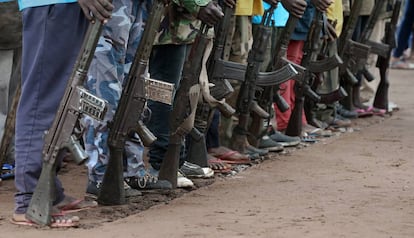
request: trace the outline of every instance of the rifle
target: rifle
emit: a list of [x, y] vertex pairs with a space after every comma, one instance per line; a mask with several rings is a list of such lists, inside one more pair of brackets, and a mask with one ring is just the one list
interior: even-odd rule
[[[264, 86], [262, 90], [257, 90], [256, 93], [257, 102], [260, 107], [265, 109], [270, 113], [272, 110], [272, 103], [274, 102], [282, 112], [288, 110], [289, 106], [284, 99], [278, 92], [279, 90], [279, 85], [295, 76], [297, 78], [304, 73], [305, 69], [301, 66], [289, 61], [286, 57], [287, 50], [291, 36], [297, 24], [298, 18], [294, 17], [290, 15], [288, 20], [279, 37], [272, 51], [273, 55], [271, 62], [265, 71], [273, 71], [285, 67], [289, 65], [293, 67], [296, 73], [286, 80], [280, 81], [276, 84], [268, 86]], [[259, 140], [267, 130], [263, 130], [264, 126], [264, 118], [256, 113], [251, 113], [252, 121], [250, 125], [248, 139], [250, 144], [254, 146], [258, 146]]]
[[[224, 6], [224, 17], [218, 26], [214, 43], [213, 49], [209, 57], [207, 64], [208, 80], [214, 84], [210, 91], [211, 95], [217, 100], [221, 100], [232, 92], [233, 90], [227, 79], [232, 79], [240, 81], [244, 80], [246, 70], [246, 66], [242, 64], [224, 60], [224, 45], [228, 36], [230, 22], [235, 10]], [[193, 129], [190, 134], [192, 136], [189, 144], [188, 155], [188, 160], [201, 166], [207, 166], [207, 151], [205, 143], [205, 137], [201, 133], [206, 133], [209, 123], [209, 119], [212, 115], [211, 105], [210, 100], [206, 100], [210, 103], [200, 103], [197, 108], [195, 122], [195, 126], [200, 133], [196, 133]], [[267, 85], [276, 83], [280, 80], [286, 80], [296, 74], [295, 71], [288, 65], [278, 71], [266, 73], [259, 73], [257, 85]], [[217, 103], [216, 105], [223, 115], [230, 118], [234, 113], [234, 109], [229, 105], [225, 103]], [[268, 117], [269, 114], [255, 104], [251, 109], [262, 117]], [[204, 91], [203, 98], [206, 98]]]
[[[153, 5], [142, 36], [139, 46], [137, 50], [125, 85], [122, 92], [118, 107], [115, 113], [113, 120], [109, 125], [108, 146], [110, 151], [110, 155], [108, 163], [103, 179], [97, 201], [101, 204], [108, 205], [116, 205], [126, 203], [125, 192], [123, 184], [123, 154], [125, 143], [131, 134], [137, 132], [145, 147], [151, 145], [156, 139], [152, 133], [144, 124], [141, 119], [143, 110], [146, 103], [147, 94], [144, 86], [150, 82], [145, 78], [149, 59], [159, 24], [164, 13], [165, 6], [162, 0], [156, 0]], [[160, 92], [166, 89], [161, 81], [151, 81], [152, 88], [159, 88]], [[158, 94], [149, 92], [147, 96], [155, 96]]]
[[0, 149], [0, 175], [2, 171], [2, 166], [9, 153], [11, 142], [13, 138], [15, 133], [15, 129], [16, 113], [21, 91], [21, 81], [19, 80], [12, 102], [10, 106], [10, 110], [8, 112], [4, 126], [4, 132], [3, 136], [1, 140]]
[[[360, 37], [359, 42], [360, 43], [367, 46], [369, 50], [369, 53], [373, 53], [383, 57], [388, 53], [390, 47], [387, 45], [382, 43], [370, 41], [369, 39], [372, 35], [373, 29], [379, 18], [381, 12], [382, 12], [385, 2], [385, 0], [377, 1], [373, 9], [372, 10], [366, 25], [363, 30]], [[368, 58], [368, 54], [366, 57], [361, 57], [357, 59], [357, 63], [353, 66], [357, 69], [353, 71], [356, 71], [359, 75], [363, 75], [368, 81], [375, 78], [366, 67], [366, 63]], [[353, 103], [348, 107], [351, 108], [352, 106], [359, 107], [365, 107], [360, 101], [360, 92], [359, 83], [350, 88], [350, 93], [351, 91], [353, 96], [349, 97], [348, 103]]]
[[[324, 72], [332, 70], [338, 67], [343, 63], [342, 59], [338, 56], [337, 52], [329, 52], [329, 47], [332, 42], [329, 42], [327, 35], [327, 25], [326, 16], [318, 11], [316, 12], [315, 18], [312, 24], [315, 24], [315, 29], [323, 29], [324, 36], [322, 38], [322, 46], [319, 50], [317, 46], [313, 50], [319, 51], [317, 57], [318, 61], [310, 61], [307, 70], [313, 73], [312, 81], [310, 86], [312, 90], [316, 91], [319, 85], [326, 79], [324, 76]], [[310, 98], [306, 96], [304, 104], [304, 110], [306, 117], [307, 122], [312, 125], [319, 128], [323, 128], [323, 124], [316, 118], [315, 114], [314, 109], [316, 102]], [[320, 98], [319, 103], [329, 104], [339, 100], [347, 96], [346, 92], [341, 86], [335, 90], [328, 93], [322, 94], [318, 93]], [[316, 51], [311, 53], [316, 54]], [[332, 26], [335, 27], [336, 23]]]
[[[356, 70], [355, 66], [358, 58], [364, 58], [368, 57], [369, 51], [369, 47], [359, 43], [352, 40], [352, 38], [358, 19], [362, 5], [362, 0], [354, 0], [352, 4], [350, 14], [348, 17], [347, 22], [339, 38], [338, 43], [338, 49], [339, 55], [342, 59], [344, 63], [342, 65], [339, 69], [339, 73], [341, 81], [341, 85], [344, 87], [347, 92], [347, 94], [351, 95], [352, 86], [358, 84], [358, 80], [355, 76], [356, 72], [351, 70]], [[351, 96], [348, 96], [341, 100], [346, 109], [351, 110], [352, 108], [352, 100]]]
[[[229, 28], [226, 24], [231, 21], [231, 17], [234, 13], [234, 9], [224, 6], [224, 18], [217, 33], [217, 36], [214, 42], [214, 47], [207, 64], [207, 68], [209, 81], [215, 84], [220, 81], [227, 82], [223, 79], [231, 79], [243, 82], [245, 79], [246, 69], [246, 65], [230, 61], [224, 60], [224, 45], [226, 42], [226, 37], [228, 34]], [[284, 82], [297, 74], [296, 71], [296, 66], [294, 69], [287, 60], [285, 63], [266, 72], [260, 72], [258, 73], [256, 85], [261, 86], [268, 86], [277, 85]], [[223, 98], [218, 95], [225, 95], [225, 93], [217, 93], [213, 90], [220, 90], [220, 88], [211, 90], [211, 94], [216, 98]]]
[[[188, 142], [187, 161], [198, 165], [202, 167], [208, 167], [207, 148], [205, 138], [205, 134], [207, 131], [215, 108], [219, 109], [222, 115], [229, 118], [236, 112], [230, 105], [225, 102], [225, 98], [234, 92], [233, 87], [224, 75], [214, 76], [215, 73], [219, 71], [225, 73], [233, 70], [237, 71], [246, 69], [240, 64], [236, 64], [237, 68], [228, 69], [227, 61], [224, 60], [224, 44], [231, 28], [229, 26], [231, 22], [234, 10], [225, 6], [224, 7], [224, 16], [223, 18], [215, 29], [215, 37], [213, 43], [213, 47], [206, 63], [208, 81], [204, 80], [200, 77], [200, 83], [202, 96], [198, 103], [195, 116], [194, 127], [190, 132], [190, 138]], [[206, 89], [209, 83], [213, 84], [212, 88]]]
[[271, 31], [270, 24], [274, 9], [274, 6], [265, 11], [262, 21], [257, 30], [253, 39], [253, 45], [248, 55], [246, 72], [245, 73], [245, 79], [242, 84], [238, 95], [236, 107], [236, 111], [238, 114], [238, 123], [233, 130], [232, 138], [230, 144], [231, 148], [240, 152], [244, 153], [246, 149], [247, 136], [247, 132], [249, 120], [253, 99], [255, 95], [256, 85], [261, 66], [264, 60], [264, 53], [267, 47], [267, 45], [271, 36]]
[[[313, 80], [314, 73], [307, 69], [303, 75], [302, 75], [300, 80], [295, 82], [295, 101], [293, 110], [289, 119], [288, 125], [286, 129], [285, 134], [291, 136], [301, 136], [302, 128], [302, 114], [304, 106], [305, 95], [309, 97], [313, 101], [317, 102], [320, 100], [320, 96], [315, 93], [309, 86]], [[321, 18], [323, 13], [317, 11], [315, 15], [308, 34], [303, 50], [303, 57], [301, 63], [301, 67], [308, 68], [311, 61], [316, 61], [320, 50], [320, 43], [319, 45], [321, 29], [322, 31], [323, 22]], [[317, 72], [325, 71], [322, 69]]]
[[389, 70], [388, 72], [389, 67], [389, 63], [391, 56], [391, 49], [395, 48], [396, 44], [395, 36], [401, 5], [402, 0], [396, 0], [394, 4], [390, 21], [385, 24], [385, 28], [383, 42], [384, 43], [390, 46], [388, 51], [385, 57], [381, 56], [378, 56], [376, 66], [379, 70], [380, 76], [380, 81], [376, 91], [376, 94], [374, 99], [373, 106], [377, 108], [384, 109], [388, 112], [388, 94], [389, 82], [388, 78]]
[[103, 120], [105, 114], [107, 109], [107, 102], [97, 97], [86, 90], [83, 86], [86, 79], [88, 70], [93, 57], [98, 40], [101, 34], [102, 25], [99, 21], [94, 24], [90, 24], [74, 67], [58, 110], [52, 125], [45, 137], [45, 141], [43, 149], [43, 163], [40, 177], [27, 210], [26, 217], [30, 220], [41, 225], [49, 225], [51, 222], [51, 216], [52, 204], [55, 199], [55, 184], [56, 170], [61, 149], [65, 148], [69, 150], [77, 163], [80, 164], [85, 161], [88, 157], [81, 147], [77, 138], [72, 134], [74, 129], [77, 125], [79, 119], [82, 114], [87, 115], [97, 120]]
[[204, 55], [209, 39], [207, 36], [208, 28], [203, 22], [192, 46], [188, 57], [184, 65], [182, 76], [179, 87], [177, 90], [169, 123], [170, 132], [169, 137], [168, 148], [167, 150], [159, 172], [159, 179], [166, 180], [170, 182], [173, 188], [177, 188], [177, 176], [181, 146], [185, 138], [191, 131], [198, 132], [194, 127], [194, 122], [200, 91], [199, 79], [202, 68], [202, 64]]
[[359, 46], [356, 42], [352, 40], [352, 36], [355, 30], [358, 19], [362, 5], [362, 0], [355, 0], [352, 5], [351, 9], [350, 14], [347, 19], [347, 22], [339, 38], [338, 43], [338, 48], [339, 56], [344, 60], [344, 64], [340, 68], [340, 74], [343, 82], [348, 83], [352, 85], [357, 84], [358, 80], [355, 77], [352, 72], [349, 74], [350, 71], [349, 68], [354, 63], [352, 56], [355, 56], [357, 52], [362, 56], [368, 54], [363, 51], [363, 49], [355, 48]]

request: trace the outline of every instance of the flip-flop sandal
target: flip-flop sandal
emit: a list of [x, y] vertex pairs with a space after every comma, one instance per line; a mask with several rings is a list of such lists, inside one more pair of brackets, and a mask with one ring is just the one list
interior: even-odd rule
[[223, 161], [219, 159], [209, 159], [208, 162], [209, 166], [214, 172], [215, 173], [222, 173], [227, 174], [225, 173], [229, 173], [233, 170], [231, 170], [232, 166]]
[[76, 199], [68, 203], [57, 205], [56, 204], [56, 208], [66, 214], [76, 212], [93, 208], [98, 206], [98, 203], [95, 201], [89, 201], [80, 199]]
[[381, 116], [385, 116], [386, 111], [385, 109], [381, 109], [373, 107], [374, 106], [369, 106], [366, 110], [366, 111], [371, 112], [375, 115]]
[[373, 113], [368, 111], [367, 110], [362, 108], [359, 108], [354, 110], [357, 112], [359, 118], [367, 117], [372, 116], [373, 116]]
[[[77, 227], [79, 224], [79, 217], [75, 216], [69, 216], [65, 214], [61, 213], [57, 214], [52, 214], [51, 224], [48, 225], [52, 228], [62, 228]], [[12, 224], [17, 225], [35, 227], [40, 227], [40, 225], [34, 222], [27, 219], [23, 220], [15, 220], [16, 219], [12, 218], [9, 220]]]
[[240, 154], [238, 151], [233, 151], [233, 150], [231, 151], [226, 152], [228, 153], [223, 154], [218, 157], [217, 158], [229, 164], [249, 164], [251, 163], [251, 159], [249, 157], [243, 158], [242, 157], [236, 158], [239, 156], [235, 157], [232, 156]]
[[251, 158], [249, 155], [240, 153], [240, 152], [233, 150], [223, 146], [219, 146], [221, 147], [214, 148], [210, 148], [208, 151], [208, 153], [212, 156], [222, 160], [231, 161], [238, 161], [241, 163], [249, 163]]

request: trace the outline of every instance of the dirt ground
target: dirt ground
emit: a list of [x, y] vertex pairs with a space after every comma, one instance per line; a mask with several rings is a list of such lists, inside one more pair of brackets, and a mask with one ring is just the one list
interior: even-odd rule
[[[81, 238], [138, 237], [296, 237], [362, 237], [389, 238], [414, 237], [414, 161], [412, 161], [414, 152], [414, 130], [412, 126], [414, 114], [413, 71], [391, 71], [390, 99], [399, 105], [400, 110], [387, 117], [374, 117], [354, 120], [352, 130], [327, 138], [322, 139], [317, 143], [290, 150], [283, 154], [272, 154], [271, 158], [253, 166], [235, 175], [226, 177], [220, 176], [207, 180], [195, 180], [198, 188], [191, 191], [179, 189], [165, 194], [147, 194], [122, 206], [102, 207], [78, 213], [82, 220], [79, 228], [63, 229], [35, 228], [21, 227], [10, 224], [8, 220], [13, 212], [13, 181], [4, 181], [0, 189], [0, 237], [28, 238], [77, 237]], [[67, 193], [82, 197], [86, 184], [86, 169], [70, 164], [61, 175]]]

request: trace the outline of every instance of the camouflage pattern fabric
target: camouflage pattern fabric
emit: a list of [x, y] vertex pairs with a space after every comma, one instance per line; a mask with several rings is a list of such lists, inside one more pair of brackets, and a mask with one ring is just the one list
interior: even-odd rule
[[[86, 88], [93, 93], [109, 102], [109, 108], [104, 122], [98, 122], [88, 117], [84, 118], [82, 122], [84, 130], [84, 138], [85, 148], [90, 158], [88, 162], [89, 180], [96, 182], [102, 181], [109, 155], [109, 149], [107, 145], [108, 133], [107, 121], [112, 120], [116, 110], [122, 91], [122, 87], [123, 81], [128, 73], [140, 41], [150, 5], [149, 0], [114, 0], [113, 3], [115, 7], [110, 20], [104, 27], [102, 34], [99, 40], [91, 66], [89, 70]], [[142, 158], [143, 152], [143, 147], [137, 140], [132, 140], [127, 142], [125, 155], [127, 156], [127, 172], [128, 176], [133, 176], [139, 168], [144, 166]]]
[[[154, 44], [158, 45], [169, 44], [175, 44], [179, 45], [186, 44], [191, 44], [194, 40], [196, 36], [197, 32], [200, 27], [201, 23], [199, 20], [195, 20], [199, 9], [200, 8], [196, 6], [203, 6], [208, 4], [211, 0], [173, 0], [173, 3], [169, 4], [168, 8], [167, 8], [163, 18], [161, 21], [160, 27], [157, 34], [156, 39]], [[197, 2], [198, 5], [194, 4]]]
[[0, 2], [0, 50], [14, 49], [21, 47], [22, 33], [22, 23], [21, 14], [18, 8], [17, 1], [13, 1], [9, 2]]

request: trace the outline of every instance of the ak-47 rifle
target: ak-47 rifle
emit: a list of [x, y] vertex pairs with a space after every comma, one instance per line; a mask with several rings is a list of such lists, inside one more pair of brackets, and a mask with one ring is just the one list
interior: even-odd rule
[[[317, 10], [315, 14], [311, 29], [320, 30], [324, 33], [324, 37], [317, 39], [318, 38], [313, 39], [319, 41], [312, 44], [316, 45], [313, 48], [311, 54], [317, 54], [317, 59], [319, 60], [309, 62], [308, 69], [312, 74], [312, 80], [309, 81], [312, 90], [316, 91], [318, 87], [322, 82], [325, 79], [323, 75], [324, 72], [332, 70], [336, 68], [342, 64], [342, 59], [338, 56], [337, 52], [332, 53], [328, 52], [330, 43], [327, 34], [328, 29], [326, 24], [328, 24], [325, 14]], [[319, 128], [323, 127], [320, 121], [316, 118], [314, 110], [315, 104], [317, 103], [310, 98], [305, 96], [304, 109], [306, 117], [307, 122], [312, 125]], [[318, 103], [332, 103], [339, 100], [343, 98], [347, 95], [344, 89], [341, 86], [340, 88], [328, 93], [318, 94], [320, 98]], [[306, 50], [310, 50], [312, 49], [304, 49]]]
[[344, 60], [344, 64], [340, 68], [340, 72], [341, 84], [349, 95], [340, 101], [348, 111], [353, 109], [352, 91], [354, 86], [358, 84], [358, 80], [355, 75], [358, 73], [358, 67], [357, 65], [360, 59], [364, 59], [368, 58], [370, 47], [367, 45], [352, 40], [352, 36], [355, 30], [355, 29], [362, 4], [362, 0], [354, 0], [347, 22], [345, 29], [342, 33], [339, 40], [338, 44], [338, 48], [340, 53], [340, 57]]
[[169, 126], [170, 132], [169, 137], [168, 148], [167, 150], [159, 172], [159, 179], [169, 181], [172, 185], [173, 189], [177, 187], [177, 174], [179, 162], [180, 150], [185, 138], [191, 131], [194, 131], [194, 122], [200, 91], [199, 79], [202, 68], [203, 59], [207, 45], [209, 41], [207, 34], [209, 28], [204, 23], [203, 22], [192, 46], [188, 57], [184, 65], [180, 85], [176, 92], [170, 119]]
[[[151, 145], [156, 139], [152, 133], [144, 124], [141, 119], [146, 102], [147, 96], [156, 95], [158, 93], [152, 94], [151, 92], [147, 95], [145, 87], [149, 79], [145, 79], [149, 60], [158, 27], [165, 10], [165, 4], [163, 0], [155, 0], [148, 19], [138, 48], [124, 87], [122, 93], [117, 110], [116, 111], [113, 120], [109, 125], [108, 147], [110, 151], [110, 155], [108, 163], [103, 179], [97, 201], [101, 204], [108, 205], [126, 204], [125, 192], [123, 184], [123, 154], [125, 143], [131, 134], [136, 132], [145, 146]], [[162, 82], [157, 81], [156, 84], [162, 88]]]
[[86, 160], [88, 157], [80, 145], [77, 138], [73, 135], [73, 131], [81, 115], [84, 114], [99, 120], [103, 119], [107, 109], [107, 102], [95, 96], [89, 92], [83, 87], [91, 61], [92, 61], [97, 43], [100, 36], [102, 27], [101, 23], [97, 21], [95, 24], [90, 24], [87, 32], [80, 52], [69, 80], [58, 110], [52, 125], [45, 137], [45, 141], [43, 149], [43, 162], [41, 174], [27, 211], [26, 216], [29, 220], [41, 225], [49, 225], [51, 222], [51, 216], [52, 204], [55, 199], [55, 186], [56, 168], [58, 163], [58, 159], [61, 149], [65, 148], [69, 150], [77, 163], [79, 164]]
[[352, 4], [350, 14], [347, 19], [347, 22], [339, 38], [338, 43], [338, 49], [339, 55], [343, 61], [342, 65], [339, 69], [339, 73], [341, 81], [341, 85], [345, 88], [349, 96], [340, 101], [343, 103], [347, 110], [352, 110], [352, 100], [351, 95], [352, 86], [357, 84], [359, 82], [355, 76], [356, 72], [352, 71], [357, 63], [357, 58], [366, 58], [369, 53], [369, 47], [366, 46], [352, 40], [353, 33], [354, 33], [360, 12], [362, 5], [362, 0], [354, 0]]
[[[326, 104], [330, 104], [340, 100], [347, 96], [348, 96], [345, 90], [342, 86], [339, 86], [339, 88], [331, 92], [327, 93], [318, 93], [321, 98], [319, 102], [319, 103]], [[338, 58], [338, 62], [339, 62], [337, 66], [339, 66], [344, 63], [343, 62], [341, 58], [339, 57], [337, 48], [335, 52], [330, 52], [329, 53], [331, 44], [333, 44], [337, 42], [332, 42], [325, 38], [322, 48], [321, 52], [320, 57], [324, 59], [329, 56], [333, 54], [333, 57]], [[336, 21], [332, 23], [332, 27], [336, 28]], [[323, 81], [317, 83], [319, 84], [315, 87], [315, 91], [317, 87]]]
[[253, 105], [257, 82], [260, 72], [261, 65], [264, 60], [264, 54], [271, 35], [271, 31], [270, 24], [274, 9], [274, 6], [266, 10], [263, 16], [262, 22], [258, 27], [253, 38], [253, 45], [248, 55], [246, 72], [245, 73], [245, 78], [242, 84], [238, 95], [236, 107], [236, 112], [238, 115], [238, 123], [233, 130], [232, 138], [230, 144], [231, 148], [240, 152], [244, 153], [246, 149], [248, 127], [251, 109]]
[[[214, 84], [218, 81], [224, 82], [228, 81], [222, 79], [230, 79], [242, 82], [245, 80], [246, 69], [246, 65], [234, 62], [224, 60], [224, 46], [229, 29], [228, 25], [221, 24], [215, 41], [215, 45], [209, 60], [207, 64], [209, 81]], [[298, 74], [295, 69], [288, 61], [279, 67], [275, 67], [267, 72], [258, 72], [256, 84], [258, 86], [270, 86], [277, 85]], [[232, 14], [234, 16], [234, 8], [225, 7], [224, 8], [224, 18], [222, 22], [230, 22]], [[213, 87], [211, 93], [215, 98], [220, 99], [219, 95], [225, 95], [224, 90]], [[264, 117], [268, 117], [268, 114], [255, 105], [252, 109], [258, 114]], [[222, 93], [217, 93], [215, 90], [219, 91]], [[228, 83], [220, 83], [224, 85]]]
[[[224, 16], [215, 30], [215, 37], [213, 43], [213, 47], [206, 63], [208, 82], [205, 82], [201, 77], [200, 79], [202, 98], [201, 96], [197, 106], [194, 122], [194, 127], [190, 132], [190, 137], [188, 145], [187, 157], [187, 161], [198, 165], [202, 167], [208, 167], [207, 148], [205, 138], [205, 134], [208, 129], [210, 120], [213, 114], [215, 108], [219, 109], [222, 115], [226, 117], [230, 117], [236, 112], [233, 108], [225, 102], [225, 98], [235, 91], [229, 81], [222, 75], [218, 77], [214, 75], [221, 70], [225, 74], [228, 72], [239, 71], [244, 72], [246, 66], [239, 64], [233, 64], [236, 66], [231, 68], [231, 62], [223, 60], [224, 50], [224, 46], [226, 38], [230, 29], [229, 26], [232, 19], [233, 11], [229, 7], [223, 6]], [[202, 87], [210, 87], [207, 85], [203, 85], [203, 83], [213, 84], [214, 85], [207, 90]]]
[[[242, 64], [224, 60], [224, 45], [230, 29], [229, 25], [234, 14], [234, 9], [224, 6], [224, 17], [217, 29], [212, 52], [211, 53], [207, 63], [207, 69], [209, 82], [214, 84], [210, 91], [212, 97], [217, 100], [221, 100], [231, 93], [233, 90], [227, 79], [231, 79], [240, 81], [244, 80], [246, 70], [246, 66]], [[188, 160], [193, 163], [203, 166], [207, 166], [207, 151], [205, 143], [205, 138], [203, 134], [207, 131], [208, 126], [213, 110], [210, 104], [204, 101], [198, 105], [195, 120], [195, 126], [197, 130], [192, 129], [190, 133], [191, 137], [188, 152]], [[257, 85], [269, 85], [274, 84], [282, 80], [285, 80], [297, 74], [289, 64], [277, 71], [266, 73], [259, 73]], [[229, 117], [234, 114], [234, 109], [226, 103], [216, 103], [217, 107], [224, 116]], [[254, 103], [251, 110], [262, 117], [268, 117], [268, 113], [263, 110]], [[203, 91], [203, 101], [206, 94]]]
[[[378, 42], [371, 41], [370, 38], [377, 22], [384, 8], [386, 1], [382, 0], [381, 1], [377, 1], [372, 10], [366, 25], [363, 30], [359, 42], [362, 44], [368, 45], [370, 50], [370, 54], [375, 54], [381, 57], [387, 57], [388, 52], [392, 49], [389, 45]], [[357, 65], [359, 70], [364, 76], [368, 80], [366, 81], [371, 81], [375, 79], [375, 78], [366, 67], [367, 58], [362, 58]]]
[[[308, 68], [311, 62], [317, 61], [318, 54], [320, 49], [319, 45], [320, 39], [320, 34], [322, 29], [323, 23], [321, 19], [321, 12], [317, 11], [307, 37], [303, 50], [303, 57], [301, 63], [302, 67], [306, 68], [306, 70], [299, 80], [295, 81], [295, 101], [293, 109], [286, 129], [285, 134], [291, 136], [300, 136], [302, 131], [302, 118], [304, 105], [305, 95], [317, 103], [320, 99], [320, 96], [313, 91], [310, 86], [312, 80], [314, 76], [314, 72], [311, 72]], [[312, 69], [318, 72], [324, 71], [324, 69]]]
[[[265, 109], [270, 116], [272, 109], [272, 103], [276, 103], [280, 111], [285, 111], [289, 109], [289, 106], [284, 99], [280, 96], [278, 92], [280, 84], [292, 78], [299, 78], [304, 73], [305, 69], [301, 66], [289, 61], [286, 57], [287, 50], [291, 36], [297, 24], [298, 18], [290, 16], [277, 41], [272, 51], [273, 52], [273, 57], [266, 71], [271, 72], [288, 66], [293, 68], [292, 73], [289, 77], [281, 79], [271, 85], [266, 85], [256, 84], [264, 89], [256, 91], [257, 104], [261, 108]], [[264, 126], [264, 119], [269, 119], [271, 117], [265, 118], [253, 111], [251, 115], [252, 119], [251, 125], [250, 123], [248, 140], [251, 145], [258, 146], [259, 140], [265, 133]]]
[[389, 82], [388, 78], [389, 70], [388, 72], [389, 67], [389, 63], [391, 55], [391, 49], [395, 48], [396, 44], [395, 36], [401, 5], [402, 0], [396, 0], [393, 6], [392, 14], [391, 16], [391, 20], [385, 24], [385, 29], [384, 34], [383, 43], [389, 45], [390, 47], [385, 57], [382, 56], [378, 56], [376, 67], [379, 69], [380, 77], [380, 81], [376, 91], [376, 94], [374, 99], [373, 106], [377, 108], [384, 109], [388, 112], [388, 94]]
[[[354, 76], [358, 74], [363, 75], [368, 81], [374, 79], [374, 77], [369, 71], [366, 67], [366, 63], [370, 54], [372, 53], [380, 55], [385, 56], [389, 49], [389, 46], [384, 44], [371, 41], [370, 40], [371, 35], [373, 31], [374, 27], [378, 20], [385, 3], [385, 0], [380, 0], [382, 1], [377, 1], [372, 10], [366, 25], [363, 30], [360, 37], [355, 44], [357, 46], [356, 49], [360, 49], [353, 58], [352, 63], [348, 66], [351, 72]], [[353, 95], [344, 99], [343, 103], [346, 109], [352, 110], [354, 106], [362, 106], [359, 100], [359, 85], [355, 84], [351, 85], [348, 83], [345, 87], [347, 91], [348, 95]], [[353, 4], [357, 4], [357, 2]]]

